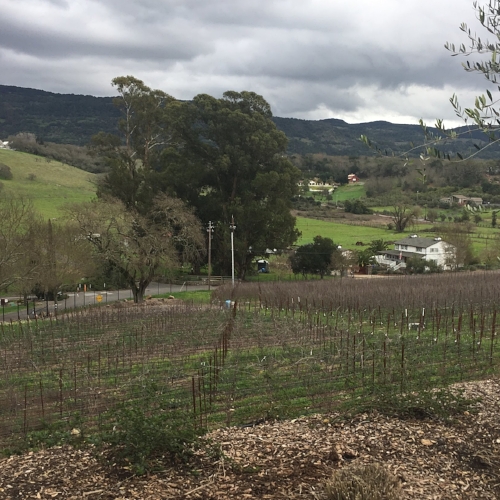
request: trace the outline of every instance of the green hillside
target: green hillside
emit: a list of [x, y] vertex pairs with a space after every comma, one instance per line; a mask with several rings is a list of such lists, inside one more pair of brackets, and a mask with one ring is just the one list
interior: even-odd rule
[[0, 85], [0, 139], [6, 140], [9, 135], [14, 135], [20, 132], [31, 132], [44, 141], [81, 145], [88, 144], [91, 136], [101, 131], [116, 133], [116, 127], [120, 114], [114, 105], [112, 97], [99, 97], [69, 94], [59, 94], [33, 89]]
[[88, 201], [95, 195], [96, 190], [95, 183], [98, 176], [56, 161], [48, 161], [44, 158], [29, 154], [10, 150], [0, 149], [0, 164], [8, 165], [14, 177], [10, 180], [0, 180], [2, 187], [0, 191], [0, 196], [11, 195], [20, 196], [31, 199], [36, 207], [44, 217], [50, 218], [59, 216], [62, 208], [66, 203]]
[[[33, 133], [40, 140], [65, 144], [84, 145], [88, 144], [92, 136], [100, 131], [116, 133], [120, 113], [114, 105], [112, 97], [97, 97], [85, 95], [59, 94], [33, 89], [11, 86], [0, 85], [0, 139], [6, 140], [8, 136], [23, 132]], [[335, 156], [358, 156], [371, 154], [369, 148], [360, 141], [360, 135], [366, 135], [383, 150], [399, 152], [404, 151], [410, 147], [410, 143], [421, 144], [424, 140], [422, 129], [418, 124], [413, 125], [397, 124], [381, 121], [353, 124], [338, 119], [308, 120], [289, 118], [273, 117], [276, 126], [286, 134], [289, 140], [288, 153], [302, 155], [320, 153]], [[486, 136], [480, 132], [472, 133], [463, 139], [440, 145], [448, 152], [453, 153], [459, 151], [465, 155], [469, 152], [477, 152], [473, 144], [484, 146], [487, 140]], [[476, 156], [485, 159], [497, 159], [500, 150], [499, 146], [490, 146]]]

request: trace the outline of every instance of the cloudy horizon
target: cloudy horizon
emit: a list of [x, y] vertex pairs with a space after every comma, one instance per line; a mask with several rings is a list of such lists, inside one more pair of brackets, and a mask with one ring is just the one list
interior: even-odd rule
[[483, 38], [484, 33], [475, 17], [472, 0], [391, 0], [346, 2], [339, 0], [135, 0], [0, 0], [2, 27], [0, 31], [0, 84], [33, 88], [52, 92], [104, 96], [116, 95], [110, 81], [116, 76], [133, 75], [152, 88], [158, 88], [179, 99], [190, 99], [201, 92], [220, 97], [225, 90], [250, 90], [262, 95], [270, 103], [275, 116], [314, 119], [336, 118], [355, 123], [383, 120], [395, 123], [417, 124], [420, 117], [429, 124], [442, 117], [449, 126], [460, 124], [448, 100], [455, 93], [464, 107], [472, 106], [476, 95], [484, 93], [487, 83], [483, 76], [465, 72], [460, 64], [467, 59], [453, 56], [443, 46], [448, 41], [459, 45], [468, 41], [459, 28], [464, 21]]

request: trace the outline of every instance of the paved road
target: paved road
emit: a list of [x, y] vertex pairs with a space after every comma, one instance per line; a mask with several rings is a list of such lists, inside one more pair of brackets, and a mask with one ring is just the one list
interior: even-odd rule
[[[57, 303], [57, 311], [82, 307], [99, 304], [99, 295], [101, 298], [100, 304], [104, 304], [120, 300], [130, 299], [134, 298], [130, 289], [109, 291], [95, 290], [80, 291], [79, 293], [68, 293], [68, 298], [62, 300]], [[29, 316], [32, 320], [34, 317], [33, 310], [38, 314], [55, 313], [55, 305], [53, 301], [37, 301], [34, 303], [31, 301], [28, 306], [24, 305], [16, 307], [9, 306], [4, 309], [0, 307], [0, 321], [14, 321], [19, 319], [24, 320]], [[152, 295], [157, 295], [185, 291], [209, 290], [207, 285], [174, 285], [158, 283], [151, 283], [145, 292], [145, 296]], [[17, 297], [10, 297], [9, 304], [16, 303]], [[212, 285], [212, 289], [216, 288]]]

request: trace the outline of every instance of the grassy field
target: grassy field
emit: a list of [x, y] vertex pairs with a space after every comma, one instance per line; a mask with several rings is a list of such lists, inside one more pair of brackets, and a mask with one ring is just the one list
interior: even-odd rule
[[297, 228], [302, 234], [297, 243], [299, 245], [303, 245], [312, 242], [314, 237], [318, 235], [330, 238], [338, 245], [348, 248], [354, 247], [357, 241], [361, 241], [368, 244], [371, 240], [377, 239], [392, 240], [402, 237], [401, 233], [395, 233], [382, 228], [349, 225], [345, 223], [340, 223], [297, 217]]
[[[414, 224], [409, 230], [399, 234], [382, 227], [375, 227], [335, 222], [301, 217], [297, 217], [297, 229], [303, 233], [296, 244], [301, 245], [311, 243], [316, 235], [331, 238], [336, 244], [348, 249], [354, 248], [356, 243], [360, 241], [367, 245], [371, 240], [382, 239], [386, 241], [394, 241], [414, 233], [424, 237], [444, 236], [445, 223], [437, 222], [433, 224], [425, 223]], [[471, 239], [474, 252], [480, 253], [489, 247], [498, 246], [499, 230], [483, 223], [479, 225], [471, 225], [473, 232], [468, 235]], [[435, 228], [434, 232], [428, 232], [428, 228]], [[443, 226], [443, 233], [439, 230]]]
[[342, 186], [336, 189], [333, 194], [333, 200], [336, 201], [341, 202], [346, 200], [357, 199], [365, 196], [365, 190], [364, 185], [360, 184], [355, 185], [350, 185]]
[[173, 298], [178, 299], [195, 304], [206, 303], [210, 303], [211, 292], [207, 290], [200, 290], [196, 291], [176, 292], [160, 295], [155, 295], [155, 297], [162, 298], [175, 297]]
[[63, 205], [70, 203], [88, 201], [95, 195], [96, 189], [95, 184], [97, 176], [74, 167], [66, 165], [56, 161], [47, 162], [45, 158], [17, 151], [0, 149], [0, 163], [9, 166], [13, 175], [13, 180], [0, 180], [3, 186], [2, 195], [8, 195], [21, 196], [32, 200], [36, 209], [45, 217], [50, 218], [60, 216]]
[[[338, 202], [342, 202], [346, 200], [356, 199], [361, 198], [365, 196], [365, 190], [362, 184], [356, 185], [348, 185], [337, 187], [332, 195], [332, 200], [334, 203]], [[313, 195], [316, 200], [323, 201], [327, 201], [326, 190], [324, 191], [310, 191], [309, 195]]]

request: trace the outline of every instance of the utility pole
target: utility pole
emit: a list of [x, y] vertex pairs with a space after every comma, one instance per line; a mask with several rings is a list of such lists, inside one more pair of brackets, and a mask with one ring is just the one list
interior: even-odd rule
[[232, 285], [234, 289], [235, 281], [235, 275], [234, 254], [234, 232], [236, 228], [236, 227], [234, 223], [234, 217], [232, 216], [230, 227], [231, 237], [231, 247], [232, 267]]
[[[56, 264], [54, 242], [53, 233], [53, 229], [51, 220], [49, 218], [48, 223], [48, 262], [49, 276], [45, 278], [46, 280], [45, 292], [46, 306], [46, 312], [47, 318], [49, 315], [49, 291], [52, 290], [54, 304], [57, 300], [57, 291], [54, 289], [56, 288], [54, 284], [57, 280], [56, 275]], [[47, 283], [48, 278], [54, 280], [53, 283]]]
[[210, 292], [211, 286], [211, 246], [212, 236], [214, 229], [211, 221], [209, 221], [208, 226], [207, 233], [208, 231], [208, 289]]

